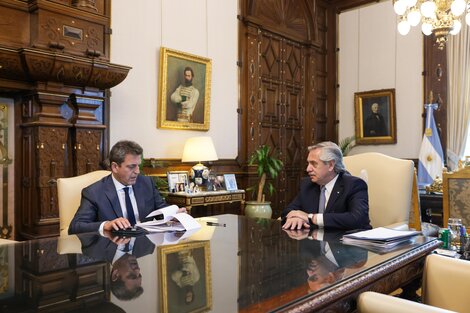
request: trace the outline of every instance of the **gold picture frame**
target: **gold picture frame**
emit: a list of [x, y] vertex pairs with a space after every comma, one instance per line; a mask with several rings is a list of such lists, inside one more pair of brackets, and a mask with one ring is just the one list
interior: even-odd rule
[[[161, 46], [160, 55], [159, 94], [157, 124], [159, 128], [170, 129], [181, 129], [207, 131], [210, 125], [210, 106], [211, 84], [211, 59], [171, 49]], [[191, 78], [191, 86], [186, 81], [187, 77]]]
[[209, 311], [212, 307], [211, 265], [210, 256], [210, 241], [197, 241], [189, 243], [176, 245], [158, 247], [158, 251], [159, 277], [161, 277], [161, 296], [162, 312], [167, 313], [171, 312], [192, 313]]
[[394, 144], [397, 142], [396, 129], [396, 116], [395, 93], [395, 89], [382, 89], [355, 93], [355, 131], [356, 143], [364, 145], [373, 144]]

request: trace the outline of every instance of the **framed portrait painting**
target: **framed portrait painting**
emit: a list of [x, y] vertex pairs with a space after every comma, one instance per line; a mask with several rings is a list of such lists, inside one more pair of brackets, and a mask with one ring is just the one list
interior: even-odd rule
[[355, 93], [355, 129], [356, 143], [365, 145], [370, 144], [393, 144], [397, 142], [396, 135], [396, 117], [395, 94], [395, 89], [384, 89], [382, 90], [375, 90]]
[[211, 72], [211, 61], [210, 59], [163, 47], [161, 46], [160, 55], [159, 90], [158, 111], [157, 124], [159, 128], [198, 130], [205, 131], [209, 130], [210, 116]]
[[210, 256], [210, 241], [196, 241], [190, 243], [175, 245], [158, 247], [158, 261], [161, 280], [161, 294], [162, 312], [167, 313], [171, 312], [192, 313], [209, 311], [212, 306], [211, 280], [210, 271], [211, 267]]

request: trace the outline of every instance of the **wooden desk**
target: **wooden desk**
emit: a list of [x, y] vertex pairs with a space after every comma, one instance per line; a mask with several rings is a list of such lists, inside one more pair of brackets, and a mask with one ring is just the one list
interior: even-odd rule
[[[111, 265], [118, 247], [110, 240], [97, 234], [82, 234], [79, 239], [82, 244], [82, 253], [57, 254], [58, 238], [49, 238], [17, 243], [9, 249], [8, 277], [15, 278], [8, 287], [11, 291], [10, 295], [0, 297], [1, 312], [67, 312], [82, 309], [93, 313], [104, 305], [119, 307], [128, 312], [163, 312], [163, 302], [167, 301], [170, 312], [183, 312], [177, 308], [185, 305], [179, 289], [171, 274], [178, 269], [176, 252], [190, 251], [201, 276], [193, 283], [196, 296], [190, 310], [202, 309], [209, 312], [354, 312], [358, 294], [367, 290], [388, 293], [400, 287], [412, 286], [421, 279], [425, 256], [441, 244], [438, 240], [427, 237], [416, 237], [414, 242], [395, 251], [384, 254], [377, 254], [358, 247], [343, 245], [340, 239], [342, 234], [337, 232], [325, 232], [323, 239], [327, 242], [338, 264], [333, 270], [336, 281], [315, 287], [307, 279], [307, 274], [313, 261], [319, 266], [326, 261], [320, 241], [308, 239], [308, 232], [303, 240], [298, 231], [291, 236], [281, 229], [280, 220], [256, 219], [235, 215], [225, 214], [201, 219], [202, 229], [186, 238], [170, 233], [155, 233], [148, 237], [142, 236], [135, 239], [132, 256], [125, 255], [133, 264], [130, 268], [138, 268], [142, 276], [141, 285], [145, 291], [139, 296], [129, 301], [119, 301], [115, 296], [111, 296]], [[204, 219], [218, 222], [218, 226], [209, 226]], [[200, 246], [209, 249], [206, 255]], [[316, 272], [319, 277], [326, 274]]]
[[190, 214], [192, 206], [204, 206], [216, 204], [239, 202], [242, 204], [240, 210], [240, 214], [243, 214], [243, 206], [245, 199], [245, 190], [237, 190], [235, 191], [213, 191], [201, 192], [193, 194], [184, 193], [184, 192], [173, 193], [169, 193], [166, 197], [166, 201], [171, 204], [175, 204], [179, 206], [185, 206]]

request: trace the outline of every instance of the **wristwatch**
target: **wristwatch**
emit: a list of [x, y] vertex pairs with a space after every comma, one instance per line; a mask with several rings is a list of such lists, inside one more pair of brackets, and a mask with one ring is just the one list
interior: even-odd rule
[[307, 215], [309, 220], [311, 224], [315, 224], [313, 222], [313, 216], [315, 216], [311, 213]]

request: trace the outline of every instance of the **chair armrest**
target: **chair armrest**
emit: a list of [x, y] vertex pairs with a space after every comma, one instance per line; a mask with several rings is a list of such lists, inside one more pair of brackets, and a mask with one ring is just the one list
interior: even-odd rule
[[403, 313], [438, 313], [455, 312], [415, 302], [391, 296], [374, 292], [369, 292], [361, 293], [358, 299], [358, 313], [394, 313], [398, 312]]

